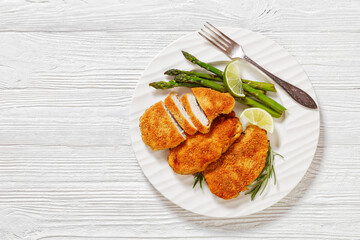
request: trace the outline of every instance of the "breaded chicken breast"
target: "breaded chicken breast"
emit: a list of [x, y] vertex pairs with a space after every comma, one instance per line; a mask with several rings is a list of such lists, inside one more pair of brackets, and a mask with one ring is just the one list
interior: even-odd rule
[[190, 118], [183, 105], [180, 101], [177, 94], [173, 93], [170, 93], [164, 101], [165, 105], [169, 110], [179, 124], [187, 134], [191, 135], [196, 133], [197, 129]]
[[231, 95], [230, 93], [223, 93], [207, 88], [203, 88], [199, 87], [201, 88], [192, 88], [192, 90], [195, 96], [197, 101], [204, 112], [210, 123], [218, 116], [221, 114], [226, 114], [230, 113], [233, 109], [235, 105], [235, 100]]
[[219, 160], [209, 165], [203, 173], [208, 186], [212, 193], [221, 198], [226, 199], [236, 198], [240, 192], [247, 190], [247, 186], [251, 184], [258, 176], [264, 167], [268, 149], [268, 141], [266, 131], [254, 125], [249, 125], [239, 139], [235, 141], [233, 145], [223, 154]]
[[168, 158], [168, 163], [175, 172], [179, 174], [191, 174], [205, 170], [208, 165], [221, 157], [221, 156], [240, 135], [242, 130], [242, 126], [239, 120], [234, 113], [221, 116], [214, 120], [214, 121], [209, 132], [205, 134], [199, 133], [187, 136], [187, 140], [175, 148], [171, 149]]
[[159, 150], [171, 148], [178, 146], [182, 142], [186, 139], [186, 137], [182, 130], [166, 109], [162, 101], [155, 104], [145, 111], [145, 113], [141, 116], [140, 121], [140, 125], [141, 135], [143, 140], [146, 145], [150, 146], [151, 149], [155, 150]]
[[194, 95], [192, 94], [186, 94], [181, 98], [181, 102], [183, 105], [191, 120], [196, 127], [198, 131], [202, 133], [206, 133], [210, 131], [210, 124], [206, 116], [198, 104]]

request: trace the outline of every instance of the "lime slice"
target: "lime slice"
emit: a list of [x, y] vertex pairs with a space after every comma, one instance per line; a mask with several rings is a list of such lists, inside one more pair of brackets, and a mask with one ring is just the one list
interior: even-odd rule
[[266, 130], [267, 132], [272, 133], [274, 129], [274, 125], [272, 116], [269, 113], [262, 109], [258, 108], [247, 108], [241, 113], [240, 118], [240, 119], [251, 124], [256, 125], [261, 128]]
[[239, 60], [235, 60], [227, 64], [224, 71], [224, 84], [226, 88], [233, 96], [238, 97], [243, 97], [245, 96], [244, 91], [242, 87], [242, 82], [241, 77]]

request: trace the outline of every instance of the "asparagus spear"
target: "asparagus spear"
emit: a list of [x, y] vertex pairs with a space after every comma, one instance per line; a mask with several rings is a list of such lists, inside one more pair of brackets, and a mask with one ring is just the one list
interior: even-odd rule
[[196, 87], [202, 87], [202, 85], [200, 84], [195, 83], [177, 82], [174, 80], [172, 80], [167, 82], [165, 81], [153, 82], [148, 85], [157, 89], [167, 89], [177, 87], [187, 87], [191, 88]]
[[[266, 91], [258, 89], [257, 88], [258, 91], [265, 95], [266, 95]], [[246, 91], [245, 92], [246, 94]]]
[[171, 70], [167, 70], [164, 74], [166, 75], [175, 76], [181, 74], [193, 75], [196, 76], [207, 79], [219, 82], [223, 82], [223, 79], [219, 77], [216, 75], [211, 74], [203, 73], [192, 71], [187, 71], [176, 69], [169, 69]]
[[184, 74], [178, 74], [174, 79], [176, 82], [181, 83], [195, 83], [200, 84], [203, 86], [208, 87], [220, 92], [227, 92], [225, 87], [224, 86], [206, 79], [200, 78], [196, 76], [192, 76]]
[[[196, 64], [205, 69], [216, 74], [216, 75], [222, 79], [223, 77], [223, 72], [215, 67], [212, 66], [199, 60], [194, 56], [184, 51], [182, 51], [182, 52], [186, 59], [195, 64]], [[247, 83], [248, 84], [252, 87], [258, 89], [260, 89], [266, 91], [276, 92], [276, 90], [274, 85], [270, 83], [261, 82], [249, 81], [251, 80], [242, 79], [243, 83]]]
[[[255, 97], [264, 102], [264, 104], [272, 108], [277, 112], [281, 114], [286, 108], [281, 105], [274, 100], [265, 95], [261, 90], [257, 90], [253, 88], [247, 84], [243, 83], [242, 86], [246, 93], [251, 95]], [[177, 82], [180, 82], [197, 83], [221, 92], [227, 92], [224, 86], [213, 82], [209, 80], [201, 78], [194, 76], [183, 74], [181, 74], [176, 76], [174, 80]]]
[[268, 112], [271, 116], [275, 118], [279, 118], [281, 115], [281, 114], [266, 106], [261, 103], [256, 101], [251, 98], [247, 97], [243, 97], [241, 98], [235, 98], [236, 101], [248, 106], [253, 107], [260, 108]]
[[190, 54], [184, 51], [182, 51], [183, 54], [186, 59], [195, 64], [196, 64], [205, 69], [216, 74], [216, 75], [222, 79], [223, 77], [223, 72], [220, 70], [208, 64], [197, 59], [197, 58]]
[[[176, 82], [175, 80], [165, 81], [153, 82], [148, 85], [157, 89], [168, 89], [176, 87], [186, 87], [190, 88], [201, 87], [207, 87], [198, 83], [187, 82], [186, 83], [184, 79], [179, 80], [184, 82]], [[250, 96], [252, 95], [246, 92], [244, 93], [248, 96]], [[264, 94], [265, 94], [265, 91], [259, 90], [260, 91]], [[217, 85], [216, 87], [218, 87]]]
[[280, 114], [286, 110], [286, 108], [272, 99], [265, 95], [261, 92], [260, 91], [253, 88], [249, 85], [247, 84], [243, 84], [242, 86], [244, 90], [260, 100], [265, 104], [273, 109]]
[[[223, 80], [216, 76], [211, 74], [201, 73], [193, 71], [187, 71], [175, 69], [170, 69], [163, 73], [166, 75], [174, 76], [178, 75], [183, 74], [191, 76], [196, 76], [202, 78], [220, 82], [223, 82]], [[274, 85], [270, 83], [252, 81], [250, 80], [243, 80], [243, 82], [260, 91], [262, 92], [260, 93], [266, 94], [266, 91], [276, 91]]]
[[[167, 89], [175, 87], [189, 87], [189, 88], [202, 86], [211, 88], [215, 90], [216, 90], [221, 87], [218, 86], [224, 87], [223, 86], [219, 84], [213, 83], [210, 81], [212, 84], [211, 86], [207, 85], [202, 85], [197, 83], [191, 82], [195, 80], [193, 78], [189, 80], [184, 79], [182, 76], [181, 80], [178, 74], [178, 80], [183, 81], [181, 82], [177, 82], [174, 80], [168, 81], [170, 82], [165, 82], [163, 81], [150, 83], [149, 85], [157, 89]], [[278, 118], [282, 115], [277, 112], [263, 104], [252, 99], [248, 97], [243, 97], [241, 98], [235, 98], [235, 100], [245, 105], [247, 105], [251, 107], [257, 107], [263, 109], [276, 118]], [[201, 82], [204, 83], [204, 81]]]
[[274, 92], [276, 92], [275, 86], [273, 84], [265, 82], [260, 82], [254, 81], [243, 79], [242, 78], [242, 82], [246, 84], [247, 84], [253, 88], [260, 90]]
[[[187, 71], [176, 69], [170, 69], [163, 73], [166, 75], [175, 76], [181, 74], [185, 74], [199, 77], [219, 82], [223, 82], [223, 79], [222, 79], [216, 75], [192, 71]], [[254, 81], [243, 79], [242, 78], [242, 82], [248, 84], [252, 87], [256, 89], [261, 90], [265, 93], [265, 91], [276, 92], [275, 86], [274, 85], [270, 83]]]

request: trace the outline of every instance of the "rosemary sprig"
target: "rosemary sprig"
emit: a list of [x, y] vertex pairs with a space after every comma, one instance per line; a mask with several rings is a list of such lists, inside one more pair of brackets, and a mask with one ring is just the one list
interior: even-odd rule
[[198, 183], [199, 183], [201, 190], [202, 188], [202, 183], [203, 183], [205, 179], [202, 172], [199, 172], [194, 174], [194, 179], [195, 181], [193, 185], [193, 187], [194, 189], [197, 184]]
[[268, 183], [270, 178], [274, 178], [274, 184], [276, 184], [276, 176], [274, 168], [274, 160], [275, 156], [279, 156], [283, 158], [285, 158], [283, 156], [273, 151], [271, 147], [269, 142], [268, 152], [267, 153], [265, 166], [259, 175], [249, 187], [251, 189], [245, 194], [251, 194], [251, 200], [254, 200], [259, 191], [261, 190], [260, 195], [263, 193]]

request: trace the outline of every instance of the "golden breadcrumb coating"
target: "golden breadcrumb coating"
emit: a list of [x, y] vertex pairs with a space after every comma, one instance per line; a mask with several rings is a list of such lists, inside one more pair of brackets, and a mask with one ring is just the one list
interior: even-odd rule
[[218, 116], [221, 114], [226, 114], [230, 113], [233, 109], [235, 105], [235, 100], [231, 95], [230, 93], [223, 93], [207, 88], [203, 88], [199, 87], [201, 88], [192, 88], [193, 93], [197, 100], [197, 101], [207, 117], [210, 123]]
[[221, 157], [221, 156], [240, 135], [242, 130], [242, 126], [239, 120], [234, 113], [221, 116], [214, 120], [214, 121], [209, 132], [205, 134], [199, 133], [189, 136], [187, 136], [187, 140], [178, 146], [170, 150], [168, 161], [169, 164], [176, 173], [183, 174], [191, 174], [205, 170], [208, 165]]
[[240, 192], [247, 190], [247, 186], [251, 184], [258, 176], [264, 167], [268, 149], [268, 141], [266, 131], [254, 125], [252, 125], [247, 127], [244, 133], [240, 138], [236, 140], [232, 146], [223, 154], [219, 160], [209, 165], [203, 173], [208, 186], [212, 193], [221, 198], [226, 199], [236, 198]]
[[166, 109], [164, 107], [161, 101], [148, 108], [145, 112], [140, 119], [140, 125], [141, 135], [144, 143], [154, 150], [159, 150], [171, 148], [175, 147], [185, 140], [184, 136], [182, 135], [174, 124]]

